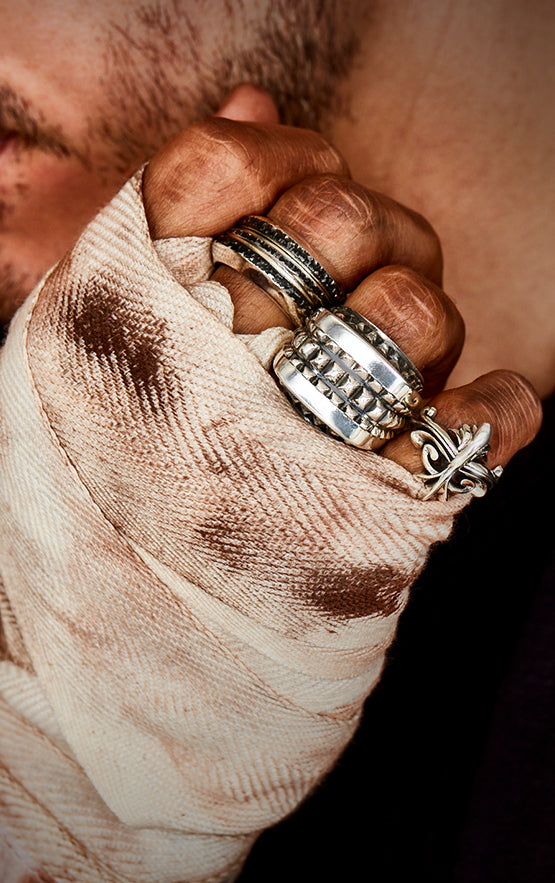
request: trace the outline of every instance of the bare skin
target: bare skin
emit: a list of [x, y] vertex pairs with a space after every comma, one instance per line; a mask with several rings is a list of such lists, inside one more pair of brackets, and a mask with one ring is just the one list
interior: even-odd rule
[[[338, 73], [351, 57], [351, 20], [337, 13], [334, 0], [328, 0], [318, 15], [311, 0], [285, 0], [281, 2], [229, 0], [99, 0], [93, 4], [84, 0], [0, 0], [0, 324], [7, 322], [38, 279], [67, 251], [88, 221], [116, 193], [128, 177], [174, 135], [196, 119], [212, 114], [233, 84], [250, 79], [270, 88], [287, 120], [313, 126], [333, 91]], [[290, 36], [292, 18], [299, 33], [292, 46]], [[312, 53], [313, 62], [307, 66], [304, 54]], [[348, 0], [354, 9], [360, 0]]]
[[[347, 305], [372, 319], [403, 348], [425, 376], [424, 396], [438, 409], [438, 420], [446, 425], [491, 422], [493, 431], [489, 463], [505, 465], [516, 452], [534, 438], [541, 421], [541, 405], [530, 383], [513, 371], [493, 371], [459, 388], [440, 391], [462, 352], [465, 326], [460, 313], [442, 289], [442, 254], [437, 234], [422, 216], [352, 180], [345, 159], [325, 140], [311, 132], [257, 121], [270, 117], [268, 104], [254, 105], [255, 97], [248, 88], [239, 91], [221, 112], [229, 116], [257, 116], [256, 124], [221, 118], [193, 125], [161, 150], [145, 170], [143, 192], [151, 232], [154, 238], [194, 235], [212, 236], [226, 229], [238, 216], [263, 212], [305, 245], [348, 292]], [[234, 331], [252, 334], [275, 325], [292, 327], [290, 320], [260, 288], [229, 267], [218, 267], [212, 277], [226, 285], [235, 304]], [[415, 472], [422, 466], [406, 432], [383, 447], [382, 454]]]
[[442, 4], [429, 0], [416, 4], [401, 0], [378, 0], [371, 6], [371, 19], [362, 50], [343, 89], [351, 111], [332, 119], [325, 132], [344, 154], [355, 178], [370, 188], [385, 192], [425, 215], [440, 236], [444, 257], [444, 285], [465, 318], [466, 345], [449, 383], [466, 383], [479, 373], [508, 366], [527, 376], [543, 398], [555, 390], [555, 297], [552, 290], [555, 273], [555, 214], [553, 210], [553, 158], [555, 150], [555, 67], [553, 60], [555, 17], [553, 5], [543, 0], [525, 4], [507, 0]]
[[[349, 75], [343, 84], [340, 111], [312, 114], [345, 158], [342, 167], [368, 191], [386, 193], [430, 219], [441, 240], [445, 265], [444, 284], [468, 327], [466, 344], [447, 381], [449, 387], [502, 367], [527, 375], [542, 396], [553, 390], [554, 312], [546, 280], [552, 272], [552, 216], [547, 181], [551, 122], [543, 112], [553, 75], [548, 49], [555, 18], [543, 1], [522, 13], [514, 0], [499, 0], [486, 11], [471, 4], [425, 2], [416, 10], [407, 0], [351, 2], [361, 44]], [[252, 58], [256, 41], [267, 47], [260, 31], [271, 10], [244, 3], [235, 19], [223, 3], [191, 4], [186, 15], [170, 16], [181, 5], [161, 4], [157, 19], [134, 4], [78, 4], [70, 17], [60, 0], [44, 5], [28, 0], [21, 6], [3, 5], [2, 74], [4, 106], [11, 107], [0, 164], [0, 189], [3, 199], [0, 256], [4, 289], [2, 319], [7, 320], [35, 280], [65, 251], [87, 220], [132, 171], [176, 131], [204, 112], [223, 90], [217, 59], [233, 60], [233, 78], [263, 79], [270, 70], [268, 88], [302, 92], [307, 112], [328, 91], [317, 66], [309, 68], [306, 78], [285, 86], [277, 55]], [[221, 114], [271, 122], [289, 112], [287, 100], [278, 97], [281, 114], [265, 93], [248, 87], [231, 96]], [[341, 33], [330, 3], [329, 16], [317, 32], [319, 50], [335, 57], [329, 34]], [[182, 27], [190, 52], [177, 53], [170, 34]], [[391, 257], [381, 256], [374, 269], [396, 262], [407, 266], [407, 254], [401, 249]], [[269, 24], [288, 42], [287, 15]], [[157, 94], [143, 71], [157, 71], [163, 83]], [[310, 34], [309, 3], [295, 25]], [[497, 404], [500, 419], [515, 396], [507, 392]], [[537, 418], [524, 421], [526, 440], [537, 430]], [[350, 36], [339, 35], [338, 44], [346, 53]], [[127, 83], [127, 91], [116, 93], [114, 83]], [[522, 163], [527, 148], [534, 162]], [[105, 112], [107, 107], [119, 107], [118, 114]], [[238, 303], [238, 316], [248, 311]], [[479, 11], [481, 27], [473, 27]], [[220, 28], [224, 12], [228, 28]], [[146, 54], [152, 65], [140, 64]]]
[[[38, 278], [70, 246], [88, 219], [115, 193], [127, 175], [194, 119], [208, 115], [234, 83], [245, 81], [264, 87], [277, 99], [282, 121], [309, 126], [320, 123], [324, 134], [343, 152], [355, 179], [406, 204], [428, 218], [440, 236], [445, 260], [444, 285], [464, 316], [467, 329], [465, 349], [449, 382], [460, 383], [488, 370], [506, 366], [526, 375], [543, 398], [555, 387], [554, 215], [551, 183], [555, 125], [553, 112], [555, 12], [548, 0], [442, 3], [437, 0], [349, 0], [335, 11], [331, 0], [317, 21], [310, 20], [310, 3], [295, 3], [295, 25], [308, 41], [298, 52], [307, 52], [311, 36], [322, 64], [295, 61], [290, 33], [273, 4], [238, 2], [231, 17], [223, 0], [198, 3], [75, 2], [69, 11], [63, 0], [5, 2], [0, 3], [0, 323], [7, 321]], [[326, 113], [325, 101], [339, 89], [340, 101], [334, 113]], [[281, 33], [280, 40], [261, 39], [260, 24]], [[295, 77], [286, 76], [284, 58], [296, 68]], [[354, 36], [361, 41], [357, 53], [349, 49]]]

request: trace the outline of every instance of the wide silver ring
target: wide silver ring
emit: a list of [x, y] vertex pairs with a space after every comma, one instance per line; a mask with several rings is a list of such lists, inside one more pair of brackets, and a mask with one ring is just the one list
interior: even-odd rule
[[323, 306], [332, 307], [342, 304], [346, 298], [344, 290], [312, 255], [288, 233], [262, 216], [252, 215], [243, 218], [232, 228], [214, 238], [212, 248], [214, 262], [228, 264], [259, 285], [292, 319], [299, 326], [310, 312]]
[[277, 379], [296, 409], [307, 421], [351, 445], [373, 451], [405, 427], [407, 420], [422, 403], [420, 397], [423, 381], [416, 367], [394, 343], [374, 325], [356, 312], [347, 308], [339, 308], [333, 311], [322, 308], [309, 317], [304, 326], [298, 329], [290, 341], [274, 356], [273, 367]]
[[436, 408], [426, 406], [419, 415], [412, 418], [411, 442], [421, 450], [425, 472], [417, 476], [423, 483], [421, 499], [429, 499], [435, 496], [445, 501], [450, 495], [469, 493], [480, 498], [496, 483], [504, 470], [499, 465], [490, 471], [485, 462], [491, 435], [491, 425], [487, 423], [472, 427], [466, 424], [457, 429], [446, 429], [435, 422]]

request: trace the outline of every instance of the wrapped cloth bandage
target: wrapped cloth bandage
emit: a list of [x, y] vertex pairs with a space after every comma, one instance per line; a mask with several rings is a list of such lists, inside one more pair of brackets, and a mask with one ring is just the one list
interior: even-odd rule
[[212, 268], [209, 239], [151, 242], [141, 200], [141, 176], [137, 174], [86, 230], [71, 253], [50, 273], [17, 314], [0, 357], [0, 566], [6, 660], [0, 664], [0, 793], [6, 842], [32, 865], [57, 881], [159, 883], [234, 880], [258, 832], [291, 812], [332, 766], [354, 733], [364, 701], [376, 683], [410, 585], [423, 566], [431, 544], [446, 538], [463, 501], [419, 501], [419, 482], [395, 464], [326, 437], [299, 418], [265, 368], [288, 332], [275, 329], [250, 339], [231, 333], [232, 305], [226, 289], [209, 279]]

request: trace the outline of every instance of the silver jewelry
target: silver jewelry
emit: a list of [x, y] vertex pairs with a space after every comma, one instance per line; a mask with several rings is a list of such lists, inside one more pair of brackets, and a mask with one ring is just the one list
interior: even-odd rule
[[480, 497], [496, 484], [503, 471], [502, 467], [498, 466], [491, 470], [485, 464], [491, 433], [491, 425], [485, 422], [478, 427], [465, 424], [458, 429], [445, 429], [435, 421], [436, 409], [432, 407], [425, 407], [418, 417], [413, 417], [411, 422], [415, 428], [411, 433], [411, 440], [415, 446], [421, 448], [425, 473], [418, 475], [423, 481], [422, 499], [428, 499], [436, 495], [439, 499], [446, 500], [452, 494], [470, 493], [475, 496]]
[[[413, 394], [422, 392], [424, 384], [422, 374], [391, 338], [386, 335], [381, 329], [359, 313], [347, 307], [338, 307], [326, 316], [322, 310], [318, 325], [339, 345], [345, 343], [347, 347], [356, 347], [356, 354], [364, 363], [367, 359], [374, 361], [376, 350], [379, 362], [388, 366], [384, 368], [385, 374], [379, 373], [387, 381], [396, 385], [401, 397], [408, 396], [410, 400], [410, 411], [414, 409]], [[398, 377], [394, 380], [394, 375], [401, 375], [405, 388], [402, 393]], [[335, 320], [329, 321], [332, 314]], [[406, 384], [410, 389], [406, 391]], [[391, 387], [389, 392], [395, 391]]]
[[392, 341], [375, 326], [353, 310], [342, 308], [331, 311], [321, 308], [308, 318], [304, 327], [300, 328], [274, 358], [273, 366], [277, 379], [295, 407], [307, 421], [352, 445], [369, 450], [379, 447], [403, 428], [407, 419], [421, 403], [419, 394], [423, 385], [421, 375], [413, 364]]
[[332, 307], [344, 303], [345, 294], [342, 288], [316, 259], [290, 235], [264, 217], [252, 215], [242, 219], [232, 228], [214, 239], [212, 248], [215, 262], [228, 264], [249, 278], [270, 295], [291, 317], [296, 324], [301, 324], [310, 312], [322, 306]]

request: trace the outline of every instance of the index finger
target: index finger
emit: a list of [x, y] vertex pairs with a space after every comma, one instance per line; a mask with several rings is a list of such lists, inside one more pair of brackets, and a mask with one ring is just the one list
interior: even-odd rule
[[348, 168], [341, 154], [319, 134], [313, 131], [274, 124], [246, 123], [224, 118], [212, 118], [195, 123], [168, 143], [146, 167], [143, 178], [143, 197], [151, 234], [155, 238], [191, 236], [215, 236], [230, 227], [242, 215], [264, 213], [277, 199], [281, 193], [310, 175], [325, 173], [349, 176]]

